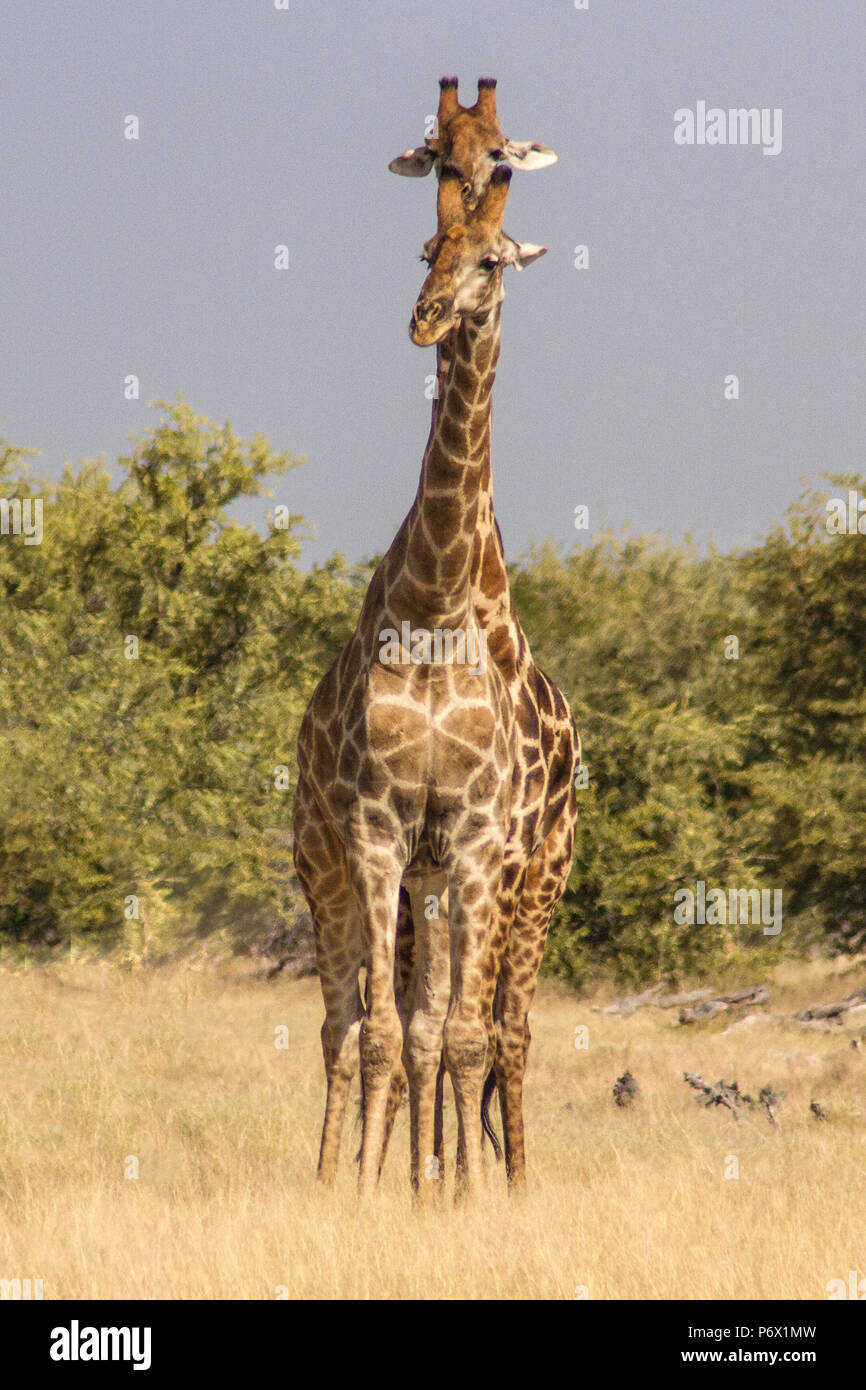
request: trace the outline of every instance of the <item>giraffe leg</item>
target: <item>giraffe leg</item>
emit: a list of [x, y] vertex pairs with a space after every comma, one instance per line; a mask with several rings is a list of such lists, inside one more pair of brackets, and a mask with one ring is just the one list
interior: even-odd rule
[[436, 1079], [434, 1126], [434, 1154], [436, 1158], [439, 1183], [437, 1191], [440, 1195], [444, 1188], [445, 1168], [443, 1114], [445, 1069], [441, 1058]]
[[[329, 982], [328, 986], [323, 985], [326, 1007], [326, 1019], [322, 1029], [322, 1043], [327, 1079], [327, 1096], [317, 1172], [318, 1179], [328, 1186], [332, 1185], [336, 1176], [343, 1123], [351, 1085], [358, 1068], [358, 1047], [362, 1007], [357, 985], [357, 966], [345, 982]], [[354, 991], [351, 1008], [346, 1009], [346, 1002]]]
[[529, 865], [500, 968], [495, 1000], [496, 1032], [495, 1072], [503, 1126], [507, 1177], [510, 1191], [524, 1188], [526, 1175], [523, 1114], [523, 1085], [531, 1036], [528, 1019], [548, 929], [553, 910], [563, 891], [571, 868], [574, 833], [574, 818], [567, 814], [557, 822]]
[[[379, 1161], [378, 1176], [381, 1176], [395, 1120], [407, 1088], [407, 1079], [405, 1071], [401, 1068], [392, 1078], [389, 1089], [386, 1107], [383, 1143]], [[358, 1159], [361, 1159], [359, 1150]]]
[[[408, 892], [405, 888], [401, 887], [399, 898], [395, 955], [394, 987], [397, 1006], [405, 1038], [408, 1021], [414, 977], [415, 951], [415, 936], [411, 905]], [[379, 1165], [379, 1177], [381, 1175], [394, 1123], [407, 1088], [407, 1075], [402, 1065], [391, 1081], [386, 1110], [385, 1131]]]
[[358, 986], [358, 973], [363, 960], [362, 942], [342, 844], [324, 820], [304, 780], [300, 778], [295, 801], [294, 830], [294, 854], [297, 873], [313, 917], [317, 963], [326, 1012], [321, 1034], [327, 1084], [327, 1096], [317, 1173], [321, 1182], [331, 1186], [336, 1175], [344, 1117], [351, 1085], [358, 1068], [358, 1044], [362, 1007]]
[[494, 972], [486, 985], [485, 1016], [489, 1017], [491, 1029], [489, 1054], [491, 1061], [482, 1089], [481, 1112], [482, 1134], [489, 1139], [497, 1162], [503, 1157], [503, 1151], [498, 1136], [490, 1118], [489, 1107], [494, 1093], [498, 1093], [495, 1063], [498, 1045], [498, 1034], [494, 1019], [500, 1017], [500, 978], [506, 945], [509, 940], [516, 910], [524, 885], [526, 869], [518, 855], [513, 851], [504, 858], [502, 873], [491, 931], [491, 958]]
[[353, 888], [364, 941], [367, 972], [367, 1009], [360, 1028], [360, 1054], [364, 1099], [363, 1125], [358, 1192], [363, 1199], [375, 1191], [386, 1142], [388, 1103], [393, 1081], [400, 1073], [403, 1032], [396, 1004], [394, 986], [394, 963], [400, 880], [403, 866], [394, 848], [359, 841], [347, 850]]
[[485, 844], [462, 850], [456, 873], [449, 874], [451, 994], [444, 1030], [443, 1060], [454, 1090], [458, 1127], [457, 1168], [457, 1198], [468, 1197], [481, 1187], [483, 1175], [481, 1148], [481, 1101], [483, 1085], [492, 1058], [494, 1030], [492, 1007], [495, 966], [491, 943], [494, 910], [502, 865], [502, 845], [487, 840]]
[[[448, 931], [448, 896], [443, 874], [424, 880], [412, 889], [412, 913], [415, 926], [415, 961], [414, 986], [404, 1052], [410, 1090], [411, 1162], [410, 1172], [412, 1187], [418, 1201], [426, 1201], [439, 1187], [442, 1175], [441, 1086], [437, 1094], [437, 1080], [442, 1064], [443, 1030], [449, 1002], [450, 962]], [[436, 901], [436, 915], [428, 918], [425, 909], [432, 895]], [[439, 1132], [437, 1153], [437, 1118]]]

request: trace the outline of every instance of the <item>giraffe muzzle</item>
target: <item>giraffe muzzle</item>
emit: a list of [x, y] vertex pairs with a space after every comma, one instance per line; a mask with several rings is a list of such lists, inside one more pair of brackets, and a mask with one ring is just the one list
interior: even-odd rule
[[425, 346], [436, 342], [443, 336], [450, 326], [450, 318], [448, 307], [439, 300], [419, 300], [414, 307], [409, 327], [410, 336], [417, 345]]

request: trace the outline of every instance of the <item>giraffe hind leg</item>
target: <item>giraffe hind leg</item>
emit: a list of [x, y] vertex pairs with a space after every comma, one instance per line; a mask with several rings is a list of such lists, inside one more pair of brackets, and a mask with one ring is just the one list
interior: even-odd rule
[[495, 1067], [491, 1067], [484, 1084], [482, 1093], [481, 1120], [483, 1134], [489, 1141], [493, 1150], [496, 1161], [501, 1161], [503, 1156], [502, 1145], [490, 1115], [490, 1105], [497, 1090]]
[[523, 1085], [531, 1036], [528, 1018], [553, 910], [565, 887], [571, 867], [575, 824], [573, 815], [566, 813], [555, 825], [529, 865], [503, 959], [494, 1003], [496, 1036], [495, 1078], [502, 1118], [507, 1178], [511, 1189], [521, 1188], [525, 1183], [525, 1154], [523, 1112]]
[[[406, 888], [401, 886], [398, 906], [394, 977], [395, 997], [405, 1039], [413, 980], [415, 960], [415, 935], [410, 896]], [[379, 1176], [382, 1171], [395, 1120], [407, 1088], [408, 1080], [403, 1064], [392, 1078], [386, 1110], [385, 1129], [379, 1164]]]

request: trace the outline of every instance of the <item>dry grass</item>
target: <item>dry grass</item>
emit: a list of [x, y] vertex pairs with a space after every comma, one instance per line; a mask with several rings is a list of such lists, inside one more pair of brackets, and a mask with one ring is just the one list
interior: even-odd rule
[[[866, 1054], [848, 1048], [854, 1024], [832, 1036], [773, 1021], [727, 1031], [724, 1019], [703, 1028], [677, 1028], [673, 1013], [648, 1008], [625, 1020], [592, 1012], [590, 1002], [543, 982], [533, 1013], [533, 1043], [526, 1102], [531, 1188], [523, 1202], [508, 1201], [501, 1169], [489, 1163], [488, 1190], [474, 1209], [413, 1211], [408, 1190], [407, 1112], [400, 1114], [379, 1199], [371, 1212], [357, 1212], [352, 1161], [359, 1129], [345, 1135], [342, 1181], [329, 1197], [312, 1181], [325, 1091], [318, 1034], [323, 1010], [317, 980], [264, 984], [243, 967], [197, 972], [171, 968], [127, 972], [102, 963], [0, 971], [0, 1277], [43, 1278], [46, 1298], [273, 1298], [281, 1285], [291, 1298], [572, 1298], [583, 1285], [591, 1298], [824, 1298], [828, 1280], [865, 1266]], [[787, 1092], [777, 1130], [760, 1111], [737, 1121], [725, 1111], [701, 1108], [681, 1078], [687, 1068], [756, 1093], [766, 1081]], [[863, 978], [842, 966], [784, 966], [774, 983], [774, 1014], [849, 992]], [[627, 1066], [635, 1073], [642, 1095], [631, 1111], [616, 1110], [610, 1086]], [[576, 1051], [573, 1032], [579, 1023], [590, 1026], [590, 1048]], [[817, 1122], [808, 1112], [813, 1095], [826, 1105], [830, 1118]], [[288, 1050], [274, 1047], [275, 1028], [289, 1026]], [[139, 1178], [124, 1177], [129, 1155], [139, 1159]], [[739, 1179], [725, 1179], [732, 1155], [739, 1163]]]

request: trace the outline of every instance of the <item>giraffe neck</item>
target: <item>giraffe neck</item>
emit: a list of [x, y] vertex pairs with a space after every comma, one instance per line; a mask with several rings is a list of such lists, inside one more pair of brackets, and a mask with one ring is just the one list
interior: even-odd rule
[[392, 551], [394, 566], [387, 588], [387, 606], [392, 616], [429, 624], [436, 618], [444, 626], [457, 627], [473, 618], [472, 574], [479, 517], [485, 506], [490, 515], [490, 443], [491, 395], [499, 352], [500, 305], [483, 317], [461, 320], [440, 360], [438, 399], [434, 401], [430, 433], [426, 447], [416, 499]]
[[[479, 480], [478, 507], [470, 577], [472, 601], [478, 626], [491, 635], [498, 665], [508, 684], [516, 686], [526, 679], [532, 664], [531, 654], [513, 604], [501, 534], [494, 512], [491, 458], [487, 447]], [[456, 333], [451, 333], [437, 346], [437, 396], [441, 400], [454, 357]], [[434, 421], [438, 403], [434, 399]]]
[[[519, 627], [513, 608], [501, 534], [494, 512], [492, 472], [489, 446], [483, 462], [479, 483], [478, 511], [471, 569], [471, 585], [474, 605], [480, 626], [485, 629], [497, 622], [503, 622], [510, 627]], [[437, 347], [437, 397], [441, 397], [454, 355], [456, 333], [450, 333]], [[436, 416], [438, 400], [434, 400], [434, 421]]]

